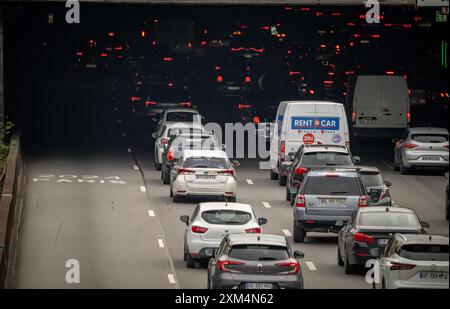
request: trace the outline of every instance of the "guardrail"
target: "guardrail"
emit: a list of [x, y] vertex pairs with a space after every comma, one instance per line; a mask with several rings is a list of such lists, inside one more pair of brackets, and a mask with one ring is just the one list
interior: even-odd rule
[[16, 206], [16, 202], [20, 196], [22, 181], [22, 162], [20, 154], [20, 139], [18, 134], [14, 133], [10, 142], [10, 147], [6, 167], [4, 174], [3, 189], [1, 194], [0, 207], [0, 288], [4, 288], [8, 286], [8, 277], [12, 275], [8, 270], [11, 261], [15, 255], [15, 251], [17, 235], [17, 224], [16, 220], [18, 219]]

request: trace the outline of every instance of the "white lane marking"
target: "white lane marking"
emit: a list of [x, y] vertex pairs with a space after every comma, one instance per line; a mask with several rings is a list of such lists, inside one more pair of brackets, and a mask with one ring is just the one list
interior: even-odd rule
[[175, 278], [173, 274], [168, 274], [168, 279], [170, 284], [175, 284], [176, 282]]
[[145, 186], [140, 186], [141, 193], [142, 192], [146, 192], [146, 190]]
[[254, 183], [252, 179], [248, 179], [246, 180], [249, 185], [254, 185]]
[[130, 154], [132, 152], [131, 148], [127, 148], [127, 150]]
[[291, 232], [287, 229], [283, 229], [282, 231], [286, 237], [291, 237], [292, 236]]
[[263, 206], [266, 208], [271, 208], [271, 205], [267, 202], [262, 202]]
[[148, 213], [149, 217], [155, 217], [155, 212], [152, 210], [148, 210]]
[[133, 169], [137, 171], [138, 169], [139, 171], [139, 167], [137, 165], [133, 165]]
[[308, 267], [310, 271], [317, 271], [317, 269], [313, 262], [308, 261], [306, 262], [305, 263], [307, 267]]
[[160, 248], [164, 248], [165, 247], [164, 243], [162, 239], [158, 239], [158, 243]]
[[122, 133], [122, 136], [125, 137], [126, 137], [126, 135], [123, 131]]

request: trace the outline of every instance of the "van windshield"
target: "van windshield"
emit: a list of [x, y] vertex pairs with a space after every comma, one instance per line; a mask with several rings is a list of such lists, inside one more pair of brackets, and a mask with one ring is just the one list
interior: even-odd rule
[[316, 152], [312, 153], [305, 153], [302, 158], [301, 162], [301, 166], [312, 166], [316, 165], [321, 166], [344, 165], [353, 165], [352, 161], [349, 155], [345, 153], [329, 152]]

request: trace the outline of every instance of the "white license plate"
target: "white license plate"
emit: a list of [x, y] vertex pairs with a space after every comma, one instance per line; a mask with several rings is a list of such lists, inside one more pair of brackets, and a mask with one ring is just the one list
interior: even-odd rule
[[422, 156], [422, 160], [427, 161], [440, 161], [440, 157], [438, 156]]
[[230, 86], [226, 89], [230, 90], [234, 90], [232, 91], [236, 90], [240, 90], [240, 87], [232, 86]]
[[95, 64], [88, 64], [87, 63], [86, 68], [97, 68], [97, 65]]
[[439, 280], [448, 280], [448, 273], [442, 272], [420, 272], [420, 279], [424, 279]]
[[273, 289], [273, 284], [271, 283], [246, 283], [245, 286], [246, 289]]
[[215, 178], [215, 176], [213, 175], [196, 175], [196, 179], [207, 180], [214, 180]]
[[360, 120], [360, 123], [363, 124], [375, 124], [376, 122], [375, 120], [367, 119], [364, 119]]
[[342, 203], [346, 200], [342, 199], [335, 199], [327, 198], [325, 199], [320, 199], [320, 202], [323, 204], [344, 204]]

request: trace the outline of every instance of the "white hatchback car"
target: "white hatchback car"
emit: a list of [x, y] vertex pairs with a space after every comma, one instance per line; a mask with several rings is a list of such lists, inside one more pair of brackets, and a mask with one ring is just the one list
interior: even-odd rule
[[182, 155], [175, 163], [172, 169], [170, 179], [170, 195], [175, 203], [184, 197], [214, 197], [223, 198], [231, 202], [235, 202], [237, 193], [237, 182], [235, 168], [239, 165], [236, 161], [231, 163], [224, 150], [185, 150]]
[[246, 204], [222, 202], [212, 202], [208, 203], [200, 203], [195, 209], [191, 218], [188, 216], [181, 216], [180, 219], [187, 225], [184, 236], [184, 259], [189, 269], [195, 267], [197, 261], [207, 262], [212, 256], [214, 252], [219, 246], [224, 237], [229, 234], [262, 233], [261, 226], [267, 223], [267, 219], [263, 218], [257, 218], [251, 205]]
[[[384, 251], [378, 259], [379, 265], [379, 280], [375, 280], [373, 288], [392, 289], [449, 289], [449, 238], [446, 236], [418, 234], [396, 234], [384, 249]], [[373, 249], [372, 255], [376, 256], [380, 254], [380, 249]]]

